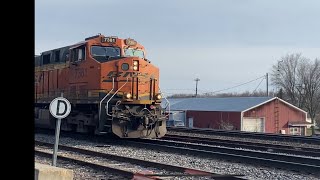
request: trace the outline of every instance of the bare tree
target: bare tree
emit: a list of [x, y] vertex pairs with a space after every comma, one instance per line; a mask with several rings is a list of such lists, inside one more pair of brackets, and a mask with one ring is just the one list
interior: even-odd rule
[[304, 99], [299, 96], [299, 88], [297, 87], [301, 86], [301, 82], [298, 82], [299, 78], [298, 77], [298, 71], [299, 63], [303, 62], [307, 59], [303, 57], [302, 58], [301, 54], [292, 54], [284, 56], [280, 60], [275, 66], [274, 64], [272, 68], [271, 79], [272, 85], [274, 85], [282, 89], [284, 94], [283, 98], [295, 105], [301, 108], [302, 106], [302, 99]]
[[[313, 62], [309, 62], [309, 61], [303, 65], [303, 68], [301, 68], [300, 76], [302, 84], [302, 93], [305, 101], [304, 103], [304, 107], [309, 113], [309, 114], [313, 124], [315, 122], [316, 114], [320, 113], [320, 60], [318, 59], [317, 59]], [[314, 134], [314, 125], [312, 128], [312, 134]]]
[[318, 126], [318, 130], [320, 126], [320, 114], [319, 112], [316, 116], [315, 121]]
[[[281, 59], [277, 64], [272, 66], [271, 80], [272, 84], [279, 88], [282, 92], [280, 93], [283, 94], [283, 98], [298, 107], [304, 109], [308, 112], [313, 124], [315, 119], [316, 114], [320, 112], [320, 62], [318, 58], [313, 62], [299, 54], [291, 54], [283, 57]], [[314, 126], [312, 129], [314, 135]]]

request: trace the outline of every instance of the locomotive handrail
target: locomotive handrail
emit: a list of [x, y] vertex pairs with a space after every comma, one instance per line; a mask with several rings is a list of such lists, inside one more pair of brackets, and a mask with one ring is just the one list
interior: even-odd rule
[[110, 93], [113, 91], [114, 87], [114, 76], [112, 79], [112, 89], [108, 92], [107, 96], [106, 94], [105, 97], [100, 101], [99, 106], [99, 121], [100, 123], [101, 111], [101, 107], [102, 103], [105, 99], [108, 95], [109, 96]]
[[107, 102], [106, 107], [105, 105], [106, 109], [106, 114], [109, 116], [113, 116], [108, 113], [108, 105], [110, 101], [118, 92], [120, 90], [128, 83], [129, 78], [127, 78], [127, 81], [113, 94]]
[[[170, 114], [170, 103], [164, 95], [163, 97], [167, 102], [168, 105], [165, 107], [166, 110], [167, 106], [168, 106], [168, 114]], [[160, 87], [159, 86], [159, 90], [162, 95], [163, 93], [161, 91]]]

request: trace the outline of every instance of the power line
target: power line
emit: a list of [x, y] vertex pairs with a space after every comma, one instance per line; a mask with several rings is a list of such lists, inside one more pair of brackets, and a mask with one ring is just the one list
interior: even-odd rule
[[[238, 85], [223, 89], [217, 90], [218, 91], [208, 92], [208, 90], [204, 90], [198, 89], [198, 91], [202, 91], [203, 93], [204, 94], [209, 93], [213, 94], [219, 92], [228, 90], [234, 88], [244, 85], [245, 85], [252, 82], [257, 80], [263, 78], [262, 81], [261, 81], [256, 89], [258, 88], [265, 77], [265, 75], [260, 77], [259, 77], [255, 79], [249, 81]], [[176, 94], [172, 92], [173, 93], [170, 93], [166, 91], [195, 91], [193, 90], [195, 89], [183, 88], [170, 88], [166, 89], [163, 89], [164, 92], [165, 90], [167, 93], [168, 94]]]
[[258, 85], [253, 92], [255, 92], [260, 85], [263, 80], [265, 79], [263, 78]]
[[[186, 91], [186, 90], [190, 91], [194, 91], [194, 89], [190, 89], [184, 88], [186, 89], [176, 88], [171, 88], [167, 89], [162, 89], [165, 90], [170, 90], [168, 91], [177, 90], [181, 90]], [[201, 91], [200, 89], [199, 91]]]
[[261, 78], [264, 78], [266, 76], [264, 75], [260, 77], [250, 81], [237, 85], [232, 87], [219, 90], [211, 92], [206, 92], [212, 94], [219, 92], [228, 90], [234, 88], [247, 84], [257, 80]]

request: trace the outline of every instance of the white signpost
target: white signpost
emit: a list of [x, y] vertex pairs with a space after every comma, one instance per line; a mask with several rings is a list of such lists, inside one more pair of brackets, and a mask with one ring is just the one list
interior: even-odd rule
[[69, 101], [65, 98], [63, 98], [63, 93], [61, 93], [61, 97], [58, 97], [51, 101], [49, 108], [51, 115], [57, 118], [56, 128], [55, 135], [55, 141], [53, 155], [52, 166], [56, 166], [57, 154], [59, 139], [60, 127], [61, 123], [61, 119], [62, 119], [68, 116], [71, 110], [71, 105]]

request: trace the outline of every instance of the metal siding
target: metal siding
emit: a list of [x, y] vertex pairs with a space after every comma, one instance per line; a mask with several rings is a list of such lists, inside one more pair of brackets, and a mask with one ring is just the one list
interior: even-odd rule
[[[234, 130], [240, 130], [241, 116], [241, 112], [232, 112], [212, 111], [187, 111], [186, 116], [188, 117], [185, 119], [192, 118], [193, 118], [193, 126], [195, 127], [202, 128], [206, 128], [221, 129], [221, 121], [223, 121], [232, 124]], [[189, 122], [185, 123], [188, 124], [188, 123]]]
[[306, 123], [306, 115], [305, 113], [292, 108], [289, 106], [281, 102], [280, 103], [280, 110], [279, 119], [280, 125], [279, 127], [286, 130], [286, 134], [289, 134], [289, 130], [288, 123], [291, 122], [305, 121]]
[[274, 100], [270, 102], [251, 110], [244, 112], [244, 117], [265, 117], [265, 132], [268, 133], [280, 133], [281, 130], [285, 130], [285, 134], [289, 134], [288, 124], [289, 120], [290, 122], [299, 121], [305, 121], [307, 115], [303, 112], [293, 108], [279, 101], [278, 105], [279, 107], [279, 131], [276, 131], [275, 124], [275, 114], [274, 110], [275, 104], [275, 100]]

